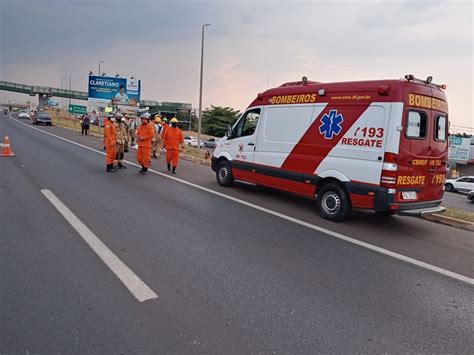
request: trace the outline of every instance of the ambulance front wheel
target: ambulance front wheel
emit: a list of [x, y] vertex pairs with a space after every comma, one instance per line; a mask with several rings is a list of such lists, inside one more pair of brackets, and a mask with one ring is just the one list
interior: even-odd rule
[[226, 160], [221, 160], [217, 165], [216, 172], [216, 176], [218, 184], [225, 187], [228, 187], [232, 185], [234, 180], [232, 174], [231, 168], [229, 162]]
[[337, 184], [332, 183], [325, 185], [318, 191], [317, 196], [317, 204], [319, 208], [320, 214], [323, 218], [337, 222], [345, 220], [351, 215], [352, 209], [351, 204], [349, 198], [343, 188]]

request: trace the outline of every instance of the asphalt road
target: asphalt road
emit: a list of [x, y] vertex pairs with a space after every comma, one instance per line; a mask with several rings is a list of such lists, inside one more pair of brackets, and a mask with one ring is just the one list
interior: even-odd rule
[[467, 198], [467, 194], [455, 192], [446, 192], [444, 193], [443, 202], [443, 206], [455, 208], [463, 210], [474, 213], [474, 203], [471, 203]]
[[[156, 174], [140, 176], [134, 167], [112, 174], [105, 173], [104, 157], [97, 153], [36, 131], [0, 114], [0, 136], [9, 135], [16, 157], [0, 159], [0, 353], [288, 353], [365, 353], [369, 352], [470, 353], [474, 347], [473, 328], [472, 285], [332, 237], [326, 234]], [[371, 243], [469, 277], [473, 275], [473, 238], [468, 232], [416, 219], [397, 217], [380, 221], [372, 213], [358, 213], [347, 224], [332, 224], [315, 216], [311, 201], [247, 185], [229, 189], [218, 188], [208, 168], [183, 161], [178, 170], [180, 178], [277, 211], [366, 242]], [[156, 298], [140, 303], [41, 193], [42, 188], [50, 190], [125, 264], [157, 294]], [[54, 132], [85, 145], [100, 148], [100, 141], [48, 126], [45, 131]], [[163, 172], [164, 162], [153, 161], [153, 167]]]

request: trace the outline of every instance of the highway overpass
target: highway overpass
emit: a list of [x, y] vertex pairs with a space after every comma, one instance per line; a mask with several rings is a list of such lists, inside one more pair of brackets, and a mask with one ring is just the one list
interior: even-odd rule
[[[44, 106], [44, 99], [51, 97], [58, 97], [79, 100], [88, 100], [88, 94], [87, 92], [72, 90], [43, 86], [30, 85], [4, 81], [0, 81], [0, 90], [20, 93], [27, 94], [31, 96], [38, 96], [38, 107], [41, 108]], [[192, 105], [187, 103], [169, 102], [160, 102], [152, 100], [140, 100], [140, 107], [150, 107], [150, 113], [165, 112], [176, 113], [179, 111], [191, 111]]]

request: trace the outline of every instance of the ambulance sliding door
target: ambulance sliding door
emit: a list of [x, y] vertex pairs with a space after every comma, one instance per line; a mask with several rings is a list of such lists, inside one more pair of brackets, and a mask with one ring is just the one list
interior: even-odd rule
[[301, 138], [309, 128], [314, 114], [318, 114], [323, 108], [317, 108], [318, 113], [314, 113], [316, 105], [314, 104], [304, 105], [289, 105], [267, 106], [265, 108], [264, 119], [259, 129], [258, 144], [255, 151], [254, 160], [255, 164], [263, 165], [280, 168], [290, 153]]

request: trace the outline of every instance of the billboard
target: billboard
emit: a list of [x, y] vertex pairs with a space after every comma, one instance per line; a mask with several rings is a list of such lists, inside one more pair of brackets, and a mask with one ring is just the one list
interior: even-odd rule
[[90, 103], [106, 105], [110, 104], [137, 107], [139, 106], [140, 98], [140, 91], [141, 81], [134, 78], [123, 78], [95, 76], [89, 76], [88, 91], [88, 99]]
[[470, 146], [471, 138], [465, 138], [453, 136], [449, 136], [448, 156], [448, 160], [463, 164], [467, 164], [469, 157]]

